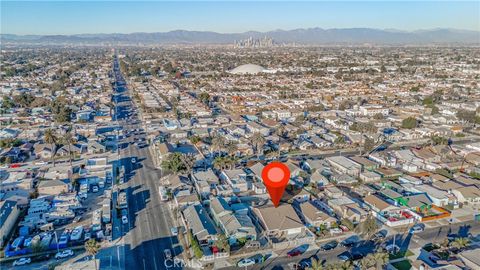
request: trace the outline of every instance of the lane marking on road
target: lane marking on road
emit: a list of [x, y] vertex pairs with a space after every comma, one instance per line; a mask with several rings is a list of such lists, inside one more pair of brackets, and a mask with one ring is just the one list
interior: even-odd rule
[[154, 266], [155, 270], [157, 270], [156, 258], [158, 257], [154, 256], [153, 257]]
[[146, 259], [142, 258], [143, 262], [143, 266], [144, 270], [146, 270], [146, 265], [145, 260]]

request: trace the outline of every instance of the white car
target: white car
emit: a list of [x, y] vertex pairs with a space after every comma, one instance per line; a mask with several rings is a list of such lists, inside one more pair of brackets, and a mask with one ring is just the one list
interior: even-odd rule
[[388, 244], [390, 245], [385, 246], [385, 250], [389, 253], [396, 253], [400, 251], [400, 247], [396, 245], [392, 244]]
[[135, 164], [136, 162], [136, 158], [132, 158], [131, 161], [132, 164]]
[[93, 193], [97, 193], [99, 190], [98, 186], [93, 186], [92, 191]]
[[21, 258], [17, 260], [16, 259], [13, 263], [13, 266], [19, 266], [27, 264], [30, 264], [31, 262], [31, 258]]
[[122, 224], [127, 224], [128, 223], [128, 219], [127, 216], [123, 215], [125, 216], [122, 216]]
[[171, 229], [170, 229], [173, 236], [177, 236], [178, 234], [178, 229], [175, 227], [171, 227]]
[[424, 225], [422, 224], [417, 224], [413, 226], [412, 227], [410, 231], [412, 233], [416, 233], [423, 232], [424, 230]]
[[255, 264], [255, 261], [249, 258], [245, 258], [243, 259], [239, 261], [238, 260], [237, 266], [240, 267], [245, 267], [250, 266]]
[[73, 254], [75, 253], [71, 250], [69, 249], [67, 250], [66, 250], [59, 252], [55, 255], [55, 259], [62, 259], [67, 257], [75, 255]]

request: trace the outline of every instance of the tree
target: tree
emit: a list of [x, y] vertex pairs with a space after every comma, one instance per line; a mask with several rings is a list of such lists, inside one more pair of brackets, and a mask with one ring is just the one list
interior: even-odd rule
[[255, 149], [255, 152], [258, 153], [263, 154], [263, 147], [265, 143], [265, 139], [263, 135], [257, 132], [252, 135], [251, 141]]
[[217, 239], [215, 242], [215, 246], [219, 248], [221, 250], [228, 253], [230, 252], [230, 246], [227, 237], [224, 235], [226, 234], [219, 234], [217, 235]]
[[207, 92], [203, 92], [201, 93], [200, 93], [198, 97], [202, 103], [203, 102], [204, 104], [208, 104], [209, 103], [211, 98], [209, 94]]
[[308, 269], [313, 270], [323, 270], [324, 268], [320, 261], [314, 258], [312, 258], [311, 261], [311, 267]]
[[368, 269], [374, 266], [375, 266], [375, 268], [379, 270], [383, 269], [384, 265], [389, 261], [389, 255], [385, 252], [378, 251], [378, 252], [371, 254], [369, 254], [365, 257], [361, 259], [360, 263], [362, 267], [362, 269]]
[[417, 119], [413, 117], [408, 117], [402, 121], [402, 128], [411, 129], [416, 128], [417, 126]]
[[213, 151], [220, 151], [225, 148], [224, 147], [226, 143], [226, 141], [224, 137], [217, 135], [212, 140], [211, 146]]
[[382, 113], [378, 113], [374, 115], [373, 118], [377, 120], [383, 120], [385, 118], [383, 114]]
[[6, 109], [10, 109], [14, 107], [15, 107], [15, 105], [13, 101], [7, 96], [5, 95], [2, 100], [1, 107]]
[[476, 112], [474, 111], [472, 111], [461, 109], [457, 111], [456, 115], [458, 119], [465, 121], [469, 123], [475, 123], [476, 121]]
[[223, 157], [216, 157], [213, 162], [214, 169], [215, 168], [221, 170], [225, 168], [225, 163], [226, 165], [225, 158]]
[[431, 143], [434, 145], [447, 145], [448, 143], [448, 138], [440, 136], [435, 136], [435, 135], [431, 137]]
[[196, 144], [201, 141], [201, 138], [198, 136], [194, 135], [189, 138], [189, 139], [191, 143], [195, 145]]
[[54, 168], [55, 166], [55, 162], [56, 148], [57, 138], [55, 133], [56, 132], [51, 129], [47, 129], [44, 134], [44, 139], [45, 143], [50, 144], [51, 144], [51, 156]]
[[64, 136], [62, 139], [62, 143], [67, 145], [68, 146], [69, 156], [69, 160], [71, 169], [73, 169], [72, 159], [72, 155], [71, 146], [76, 143], [76, 139], [72, 134], [71, 130], [69, 130]]
[[95, 269], [97, 269], [97, 263], [95, 257], [98, 252], [100, 248], [100, 246], [96, 241], [96, 240], [92, 238], [86, 242], [85, 243], [85, 249], [90, 256], [93, 256], [94, 261], [95, 265]]
[[364, 142], [363, 151], [366, 153], [370, 152], [375, 146], [375, 141], [369, 137], [366, 137]]
[[31, 248], [32, 253], [37, 254], [35, 253], [39, 253], [45, 250], [46, 247], [42, 245], [43, 244], [39, 241], [37, 241], [30, 245], [30, 250]]
[[463, 249], [469, 246], [470, 242], [469, 238], [465, 237], [459, 237], [461, 238], [456, 238], [452, 243], [451, 241], [450, 246], [460, 249]]
[[191, 157], [180, 153], [171, 153], [166, 160], [162, 161], [161, 166], [164, 170], [170, 171], [176, 173], [180, 172], [187, 171], [191, 168], [193, 161]]
[[194, 252], [195, 257], [199, 259], [203, 256], [203, 252], [197, 240], [189, 230], [188, 235], [189, 241], [192, 248]]
[[389, 255], [385, 252], [377, 252], [373, 254], [373, 256], [377, 270], [381, 270], [389, 261]]
[[347, 141], [345, 141], [345, 137], [343, 135], [339, 135], [335, 140], [334, 143], [337, 144], [343, 144]]
[[71, 118], [71, 110], [68, 106], [68, 103], [65, 97], [58, 97], [50, 104], [50, 108], [53, 114], [53, 116], [54, 120], [58, 123], [63, 123], [70, 122]]
[[369, 215], [365, 221], [360, 223], [358, 227], [359, 232], [363, 235], [365, 235], [368, 237], [372, 236], [378, 229], [378, 227], [379, 227], [377, 223], [376, 218], [371, 215]]
[[225, 149], [229, 155], [234, 155], [237, 151], [238, 150], [237, 143], [232, 141], [230, 141], [226, 144]]

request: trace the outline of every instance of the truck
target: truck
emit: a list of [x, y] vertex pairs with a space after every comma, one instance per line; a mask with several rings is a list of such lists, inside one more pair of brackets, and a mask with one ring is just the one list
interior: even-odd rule
[[102, 210], [100, 209], [98, 209], [94, 211], [92, 217], [92, 231], [97, 231], [101, 230], [102, 220]]
[[166, 188], [163, 186], [159, 186], [159, 193], [161, 201], [167, 201], [168, 199], [168, 194]]
[[117, 208], [122, 209], [127, 208], [128, 204], [127, 203], [127, 195], [125, 191], [120, 191], [120, 192], [117, 199]]
[[103, 205], [102, 206], [102, 219], [103, 223], [109, 223], [111, 220], [111, 215], [110, 206], [105, 204]]
[[78, 241], [82, 239], [84, 230], [83, 226], [78, 226], [72, 231], [70, 239], [73, 241]]

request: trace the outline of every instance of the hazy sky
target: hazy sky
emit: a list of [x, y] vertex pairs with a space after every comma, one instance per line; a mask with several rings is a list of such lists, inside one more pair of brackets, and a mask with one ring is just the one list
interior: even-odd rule
[[412, 30], [438, 28], [450, 28], [480, 30], [480, 1], [463, 2], [459, 1], [424, 2], [410, 1], [378, 1], [366, 2], [362, 1], [281, 2], [246, 2], [222, 1], [206, 2], [196, 1], [190, 2], [182, 1], [170, 2], [154, 1], [146, 2], [114, 1], [35, 1], [31, 2], [21, 1], [5, 1], [1, 0], [1, 33], [18, 34], [70, 34], [93, 33], [161, 32], [179, 29], [224, 32], [241, 32], [251, 30], [261, 31], [315, 27], [332, 28], [368, 27], [381, 29], [392, 28], [403, 30]]

